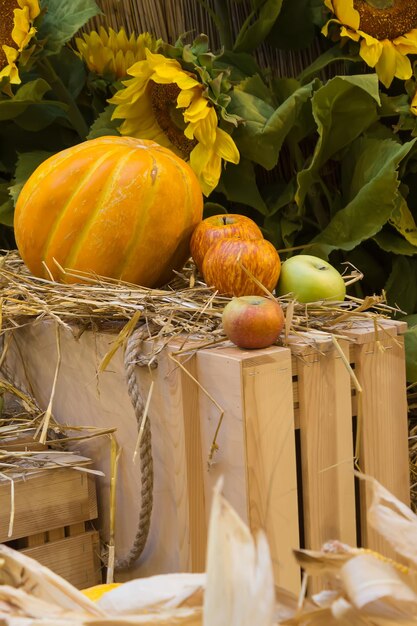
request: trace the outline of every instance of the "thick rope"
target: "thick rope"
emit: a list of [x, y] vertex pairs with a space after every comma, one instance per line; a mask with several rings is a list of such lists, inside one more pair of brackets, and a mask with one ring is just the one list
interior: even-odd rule
[[153, 502], [153, 464], [151, 440], [151, 428], [149, 419], [147, 417], [143, 426], [144, 403], [137, 382], [135, 370], [137, 366], [144, 366], [157, 367], [155, 359], [149, 364], [149, 359], [140, 351], [143, 338], [143, 327], [139, 327], [132, 334], [128, 340], [124, 358], [124, 362], [129, 394], [134, 409], [137, 422], [138, 433], [143, 429], [139, 448], [140, 456], [141, 486], [141, 504], [137, 532], [131, 548], [127, 556], [123, 559], [117, 560], [115, 564], [115, 569], [120, 570], [129, 569], [141, 555], [145, 547], [149, 532]]

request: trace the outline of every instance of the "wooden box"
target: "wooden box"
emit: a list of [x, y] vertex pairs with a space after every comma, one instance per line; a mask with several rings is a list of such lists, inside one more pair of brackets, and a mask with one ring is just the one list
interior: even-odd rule
[[[28, 555], [48, 567], [78, 588], [85, 588], [102, 582], [101, 573], [99, 538], [98, 532], [88, 528], [88, 522], [97, 518], [97, 503], [94, 476], [70, 468], [43, 470], [13, 479], [14, 496], [12, 501], [10, 480], [0, 480], [0, 542], [6, 543]], [[14, 513], [11, 536], [9, 530], [12, 508]]]
[[[172, 571], [203, 571], [205, 564], [205, 552], [212, 488], [221, 475], [224, 481], [224, 494], [252, 529], [264, 528], [270, 544], [276, 583], [296, 592], [300, 586], [300, 572], [291, 550], [299, 546], [318, 548], [329, 539], [367, 546], [394, 557], [388, 546], [368, 527], [366, 512], [368, 501], [365, 485], [354, 478], [354, 449], [358, 441], [357, 467], [376, 478], [404, 502], [409, 504], [408, 445], [404, 344], [401, 335], [405, 324], [387, 321], [376, 328], [372, 322], [339, 328], [337, 346], [329, 335], [308, 334], [292, 339], [288, 347], [274, 347], [257, 351], [245, 351], [226, 345], [194, 351], [195, 343], [171, 342], [158, 356], [158, 369], [137, 368], [137, 377], [144, 400], [153, 382], [153, 392], [149, 407], [154, 465], [154, 507], [149, 538], [142, 557], [129, 571], [116, 573], [118, 580]], [[137, 434], [136, 420], [127, 391], [122, 353], [119, 349], [104, 373], [97, 367], [116, 339], [114, 334], [84, 332], [77, 340], [69, 330], [60, 330], [61, 358], [53, 408], [55, 418], [63, 422], [106, 427], [117, 426], [116, 436], [122, 451], [118, 477], [116, 520], [116, 557], [124, 557], [134, 539], [138, 524], [141, 485], [139, 465], [133, 460]], [[15, 330], [4, 365], [16, 382], [30, 387], [41, 406], [47, 406], [56, 367], [56, 332], [53, 324], [41, 322]], [[95, 459], [95, 465], [107, 475], [99, 481], [100, 527], [104, 540], [108, 536], [109, 446], [104, 439], [88, 443], [80, 452]], [[216, 433], [217, 448], [210, 468], [207, 463]]]

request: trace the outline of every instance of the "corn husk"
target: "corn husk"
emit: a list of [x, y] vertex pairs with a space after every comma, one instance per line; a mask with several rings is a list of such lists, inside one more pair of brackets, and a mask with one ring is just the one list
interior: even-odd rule
[[[226, 501], [221, 497], [219, 487], [215, 494], [210, 524], [207, 574], [168, 574], [129, 582], [108, 592], [96, 605], [67, 582], [32, 559], [4, 546], [0, 546], [0, 625], [5, 626], [107, 626], [142, 625], [220, 626], [224, 624], [231, 626], [273, 626], [273, 614], [275, 607], [273, 580], [269, 550], [264, 536], [260, 534], [255, 538]], [[283, 594], [286, 612], [288, 608], [287, 596]]]

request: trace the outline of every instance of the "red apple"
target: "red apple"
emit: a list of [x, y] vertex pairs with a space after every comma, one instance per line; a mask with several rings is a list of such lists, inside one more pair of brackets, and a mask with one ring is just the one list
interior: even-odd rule
[[258, 349], [265, 348], [276, 342], [283, 328], [285, 321], [284, 315], [281, 307], [277, 301], [270, 298], [259, 296], [242, 296], [231, 300], [224, 309], [222, 316], [223, 329], [227, 337], [240, 348], [251, 349]]
[[203, 263], [203, 275], [207, 285], [215, 288], [222, 294], [232, 296], [255, 295], [261, 295], [265, 293], [245, 271], [242, 266], [264, 286], [269, 291], [273, 290], [279, 278], [281, 264], [279, 255], [273, 245], [265, 239], [247, 240], [236, 238], [220, 239], [210, 247], [205, 255]]
[[198, 269], [201, 273], [204, 256], [211, 245], [220, 239], [234, 237], [238, 237], [242, 239], [259, 239], [263, 238], [262, 232], [255, 222], [246, 216], [237, 214], [224, 214], [209, 217], [203, 220], [194, 230], [190, 243], [190, 251]]

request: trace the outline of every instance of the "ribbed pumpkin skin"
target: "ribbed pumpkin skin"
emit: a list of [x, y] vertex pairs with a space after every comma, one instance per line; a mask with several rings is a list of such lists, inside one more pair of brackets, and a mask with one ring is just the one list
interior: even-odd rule
[[148, 287], [160, 286], [171, 278], [173, 269], [180, 269], [189, 255], [189, 243], [193, 230], [202, 219], [203, 201], [201, 189], [194, 173], [186, 163], [169, 150], [153, 142], [129, 137], [108, 136], [86, 141], [56, 154], [41, 164], [26, 182], [17, 200], [14, 223], [16, 241], [22, 259], [34, 275], [50, 279], [45, 264], [56, 281], [65, 282], [83, 282], [73, 277], [68, 277], [59, 270], [54, 258], [62, 268], [94, 273]]

